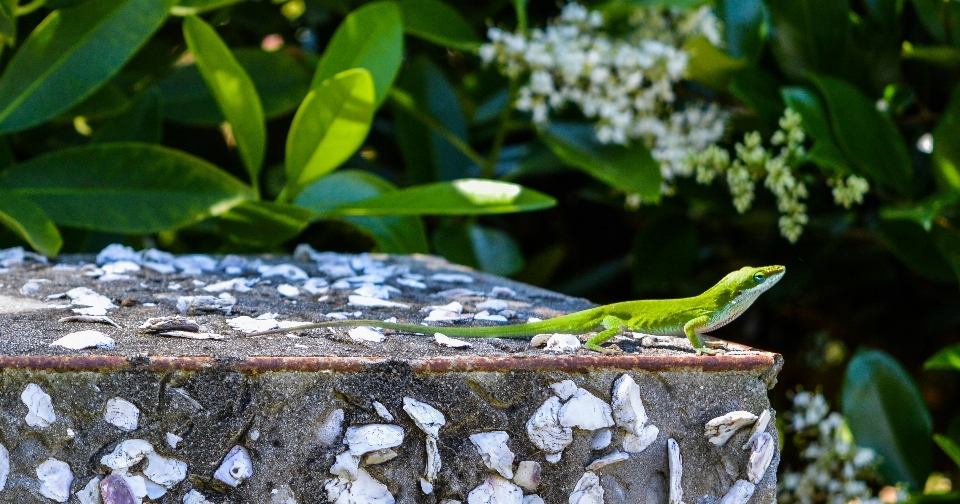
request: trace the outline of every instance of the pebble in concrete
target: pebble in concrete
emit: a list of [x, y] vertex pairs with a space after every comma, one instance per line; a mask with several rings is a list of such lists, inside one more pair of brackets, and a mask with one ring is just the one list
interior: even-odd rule
[[683, 492], [681, 484], [682, 474], [683, 470], [682, 465], [682, 458], [678, 444], [674, 439], [670, 438], [667, 443], [668, 451], [669, 483], [669, 504], [683, 504]]
[[46, 393], [37, 385], [33, 383], [29, 383], [25, 388], [21, 394], [21, 400], [27, 406], [28, 411], [24, 421], [30, 426], [36, 428], [46, 428], [57, 420], [52, 404], [51, 397]]
[[564, 427], [574, 427], [591, 431], [615, 425], [611, 413], [611, 408], [609, 404], [581, 388], [576, 391], [572, 398], [561, 407], [559, 414], [560, 425]]
[[0, 490], [4, 489], [6, 485], [7, 479], [9, 475], [10, 467], [9, 453], [5, 446], [0, 443]]
[[404, 436], [403, 428], [395, 425], [381, 424], [370, 424], [361, 426], [352, 426], [347, 429], [346, 436], [346, 441], [349, 446], [349, 450], [352, 455], [359, 456], [372, 451], [399, 446], [403, 442]]
[[394, 417], [387, 409], [383, 404], [378, 401], [373, 401], [372, 405], [378, 416], [389, 422], [394, 421]]
[[708, 437], [710, 442], [718, 446], [724, 446], [729, 439], [740, 429], [755, 422], [758, 417], [747, 411], [734, 411], [708, 421], [705, 426], [705, 436]]
[[769, 433], [764, 432], [758, 437], [750, 454], [748, 466], [748, 480], [754, 484], [758, 484], [763, 477], [772, 461], [774, 453], [776, 449], [776, 443]]
[[750, 499], [754, 493], [755, 485], [748, 481], [742, 479], [735, 482], [727, 493], [720, 499], [719, 504], [746, 504]]
[[614, 452], [614, 453], [593, 461], [586, 467], [587, 471], [594, 471], [613, 464], [625, 461], [629, 459], [629, 455], [622, 452]]
[[142, 477], [128, 476], [121, 472], [114, 472], [99, 482], [100, 497], [105, 504], [138, 504], [142, 502], [142, 498], [147, 495], [146, 486]]
[[88, 348], [113, 348], [116, 342], [111, 338], [99, 331], [93, 330], [85, 330], [67, 334], [51, 343], [50, 346], [58, 346], [69, 349], [78, 350]]
[[140, 439], [133, 439], [123, 441], [117, 445], [111, 453], [104, 455], [101, 459], [101, 464], [115, 470], [125, 470], [137, 464], [149, 453], [153, 452], [153, 446], [147, 441]]
[[137, 430], [140, 412], [134, 404], [119, 397], [114, 397], [107, 401], [104, 418], [107, 422], [127, 432]]
[[334, 504], [394, 504], [395, 500], [386, 486], [375, 479], [363, 469], [359, 468], [355, 479], [351, 481], [341, 477], [333, 478], [326, 481], [324, 487], [327, 494], [328, 501]]
[[552, 384], [549, 386], [557, 396], [563, 401], [568, 400], [578, 389], [577, 385], [571, 380], [563, 380], [563, 381]]
[[214, 504], [206, 499], [204, 495], [199, 492], [195, 490], [191, 490], [188, 494], [184, 496], [183, 500], [183, 504]]
[[67, 463], [51, 457], [39, 465], [36, 470], [36, 474], [40, 482], [40, 490], [42, 495], [58, 502], [66, 502], [69, 498], [71, 485], [74, 477], [71, 468]]
[[507, 432], [503, 431], [492, 431], [482, 433], [472, 434], [469, 438], [476, 448], [482, 459], [484, 464], [489, 468], [497, 472], [506, 479], [512, 479], [514, 475], [512, 466], [515, 456], [508, 446], [509, 436]]
[[604, 504], [604, 490], [600, 483], [599, 477], [595, 473], [587, 471], [579, 480], [569, 498], [569, 504]]
[[764, 409], [759, 416], [759, 417], [752, 427], [748, 441], [743, 445], [742, 449], [746, 450], [751, 448], [751, 447], [761, 434], [765, 432], [771, 418], [771, 414], [769, 409]]
[[521, 488], [507, 480], [497, 475], [492, 475], [468, 494], [467, 504], [522, 504], [523, 495]]
[[513, 481], [524, 490], [528, 492], [535, 492], [540, 484], [541, 478], [541, 467], [539, 463], [535, 461], [521, 461], [518, 466], [514, 476]]
[[612, 431], [607, 428], [596, 430], [591, 441], [591, 449], [596, 450], [600, 450], [610, 445], [612, 438]]
[[186, 478], [187, 470], [187, 464], [178, 460], [164, 457], [151, 451], [147, 456], [147, 463], [143, 473], [149, 480], [164, 487], [169, 488], [181, 482]]
[[215, 478], [233, 487], [238, 486], [243, 480], [247, 479], [253, 475], [253, 465], [248, 451], [243, 446], [235, 445], [228, 453], [219, 467], [214, 474]]
[[77, 498], [80, 504], [102, 504], [101, 493], [99, 485], [101, 481], [101, 476], [96, 476], [89, 481], [83, 488], [74, 494]]
[[555, 463], [559, 461], [563, 450], [573, 441], [572, 428], [561, 426], [559, 416], [561, 408], [560, 400], [556, 397], [551, 397], [544, 402], [527, 422], [526, 427], [528, 437], [535, 446], [546, 453], [546, 460], [551, 463]]

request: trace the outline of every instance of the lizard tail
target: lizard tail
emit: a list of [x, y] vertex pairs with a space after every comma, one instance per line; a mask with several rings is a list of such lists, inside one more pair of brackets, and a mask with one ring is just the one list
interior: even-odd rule
[[544, 321], [510, 325], [474, 327], [438, 326], [425, 326], [413, 324], [394, 323], [375, 320], [355, 319], [348, 319], [323, 322], [251, 333], [247, 335], [251, 337], [285, 333], [293, 331], [321, 328], [367, 326], [391, 329], [432, 335], [438, 333], [450, 336], [481, 338], [489, 337], [518, 338], [532, 336], [541, 333], [560, 330], [558, 326], [558, 319], [549, 319]]

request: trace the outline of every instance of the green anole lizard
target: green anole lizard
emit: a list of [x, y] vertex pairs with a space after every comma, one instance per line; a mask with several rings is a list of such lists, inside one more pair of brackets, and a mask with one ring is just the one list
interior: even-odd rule
[[712, 353], [705, 345], [701, 335], [728, 324], [743, 313], [757, 298], [780, 280], [785, 272], [785, 267], [776, 265], [760, 267], [744, 267], [727, 275], [715, 285], [699, 295], [680, 299], [627, 301], [592, 308], [541, 321], [510, 325], [477, 327], [427, 326], [371, 320], [337, 320], [253, 333], [248, 336], [257, 336], [316, 328], [370, 326], [426, 334], [441, 333], [448, 336], [473, 338], [496, 337], [516, 338], [548, 333], [568, 333], [581, 334], [600, 330], [584, 344], [586, 348], [603, 353], [609, 353], [601, 344], [623, 331], [634, 331], [646, 334], [669, 336], [686, 336], [697, 352]]

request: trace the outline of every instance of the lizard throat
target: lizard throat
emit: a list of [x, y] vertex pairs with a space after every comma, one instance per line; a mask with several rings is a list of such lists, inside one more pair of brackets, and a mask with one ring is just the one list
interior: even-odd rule
[[772, 277], [766, 282], [750, 289], [745, 290], [738, 295], [725, 306], [714, 314], [706, 325], [702, 328], [702, 332], [708, 332], [724, 326], [730, 323], [746, 311], [756, 300], [760, 295], [769, 289], [780, 279], [780, 275]]

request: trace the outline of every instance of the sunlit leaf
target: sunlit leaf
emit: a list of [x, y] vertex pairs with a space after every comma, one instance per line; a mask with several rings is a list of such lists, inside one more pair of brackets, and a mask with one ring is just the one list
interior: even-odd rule
[[960, 372], [960, 342], [942, 349], [927, 360], [924, 364], [924, 369], [955, 370]]
[[412, 35], [442, 46], [465, 50], [475, 50], [480, 44], [480, 40], [473, 29], [455, 9], [440, 0], [396, 0], [401, 11], [406, 32]]
[[330, 209], [330, 214], [347, 215], [476, 215], [520, 212], [544, 209], [554, 206], [556, 202], [553, 198], [533, 190], [512, 183], [478, 179], [463, 179], [455, 181], [427, 184], [385, 193], [373, 198]]
[[691, 56], [686, 71], [686, 78], [718, 91], [725, 91], [735, 72], [744, 67], [747, 62], [742, 59], [734, 58], [712, 44], [703, 35], [689, 40], [684, 44], [683, 49]]
[[98, 128], [93, 136], [94, 142], [111, 142], [134, 141], [153, 143], [159, 143], [161, 138], [162, 123], [159, 94], [155, 88], [145, 92], [137, 102], [133, 103], [125, 113], [107, 120]]
[[824, 106], [816, 94], [802, 87], [785, 87], [781, 89], [781, 93], [788, 107], [800, 114], [803, 128], [816, 141], [808, 154], [808, 158], [815, 163], [824, 168], [833, 170], [842, 174], [848, 174], [854, 171], [836, 141]]
[[177, 16], [187, 16], [221, 8], [239, 2], [243, 0], [177, 0], [170, 10], [170, 13]]
[[950, 458], [959, 469], [960, 467], [960, 447], [952, 440], [948, 437], [940, 434], [934, 434], [933, 438], [936, 443]]
[[266, 201], [246, 201], [233, 207], [219, 216], [218, 223], [222, 231], [231, 241], [251, 247], [273, 247], [297, 236], [309, 225], [313, 214], [310, 210], [296, 206]]
[[7, 190], [0, 188], [0, 225], [10, 230], [23, 239], [35, 250], [48, 256], [55, 256], [59, 251], [63, 243], [60, 233], [54, 224], [40, 206], [29, 199]]

